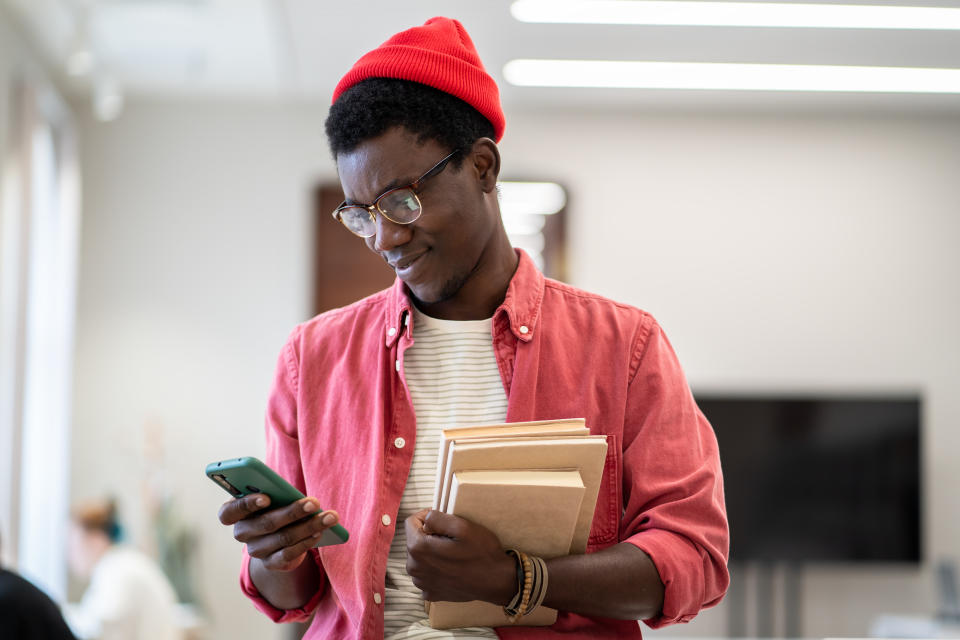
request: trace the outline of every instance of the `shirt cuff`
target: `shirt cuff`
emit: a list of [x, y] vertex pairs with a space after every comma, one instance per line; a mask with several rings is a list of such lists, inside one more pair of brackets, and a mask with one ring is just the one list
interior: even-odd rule
[[326, 581], [318, 550], [314, 548], [308, 551], [309, 560], [315, 563], [323, 576], [324, 586], [301, 608], [285, 610], [276, 608], [265, 599], [254, 584], [249, 572], [250, 557], [244, 547], [242, 555], [242, 565], [240, 575], [240, 585], [243, 592], [253, 603], [255, 607], [270, 618], [274, 623], [302, 622], [308, 620], [318, 606], [326, 590]]
[[688, 622], [694, 618], [704, 605], [704, 569], [701, 554], [689, 540], [672, 532], [659, 529], [651, 529], [636, 534], [624, 540], [645, 552], [652, 560], [664, 585], [664, 601], [660, 615], [642, 621], [654, 630], [670, 624]]

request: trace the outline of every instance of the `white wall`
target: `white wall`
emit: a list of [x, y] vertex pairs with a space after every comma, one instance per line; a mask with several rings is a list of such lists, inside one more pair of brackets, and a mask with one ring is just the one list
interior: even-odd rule
[[[505, 177], [558, 179], [570, 190], [572, 283], [647, 308], [664, 324], [695, 388], [729, 390], [828, 390], [919, 389], [925, 393], [926, 520], [928, 558], [960, 557], [960, 508], [954, 464], [960, 452], [960, 398], [953, 392], [960, 377], [960, 255], [950, 249], [960, 235], [957, 205], [960, 200], [960, 116], [917, 116], [549, 114], [510, 113], [503, 149]], [[83, 122], [85, 202], [78, 331], [74, 487], [77, 496], [119, 489], [135, 534], [146, 535], [139, 486], [145, 459], [142, 431], [146, 423], [163, 425], [169, 486], [179, 497], [183, 515], [199, 528], [202, 584], [220, 637], [263, 638], [270, 625], [243, 602], [236, 587], [237, 546], [214, 520], [222, 495], [200, 475], [204, 463], [217, 458], [262, 451], [262, 412], [276, 354], [288, 330], [309, 312], [310, 187], [315, 179], [335, 177], [323, 138], [324, 105], [284, 107], [205, 103], [135, 103], [112, 125]], [[876, 612], [931, 613], [931, 572], [891, 567], [865, 570], [821, 568], [807, 572], [804, 589], [807, 635], [863, 635]], [[682, 629], [654, 634], [722, 635], [726, 618], [722, 605]]]
[[159, 481], [177, 500], [181, 519], [197, 526], [199, 537], [197, 575], [218, 638], [264, 638], [275, 632], [271, 623], [249, 605], [237, 586], [239, 546], [216, 520], [218, 506], [228, 497], [202, 475], [207, 462], [240, 455], [264, 456], [263, 413], [278, 351], [293, 325], [307, 316], [309, 305], [309, 189], [318, 170], [331, 171], [314, 109], [280, 109], [211, 105], [157, 106], [131, 108], [118, 122], [105, 125], [86, 120], [83, 133], [83, 163], [86, 188], [79, 305], [73, 488], [76, 497], [117, 493], [134, 541], [146, 546], [153, 536], [146, 523], [144, 483]]
[[[574, 216], [570, 238], [574, 283], [650, 310], [666, 328], [695, 389], [733, 391], [835, 391], [918, 390], [924, 396], [925, 548], [927, 559], [960, 558], [960, 479], [955, 466], [960, 457], [960, 400], [956, 392], [960, 376], [960, 203], [960, 116], [699, 115], [588, 118], [538, 114], [512, 118], [503, 149], [505, 172], [560, 179], [571, 189]], [[933, 614], [933, 577], [930, 572], [893, 567], [863, 570], [820, 567], [808, 570], [803, 588], [805, 635], [866, 635], [871, 617], [880, 612]], [[672, 633], [699, 634], [723, 630], [723, 607]]]

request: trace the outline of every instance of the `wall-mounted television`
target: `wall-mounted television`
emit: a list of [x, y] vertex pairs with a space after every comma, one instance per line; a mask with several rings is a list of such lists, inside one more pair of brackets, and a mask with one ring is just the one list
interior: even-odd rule
[[696, 393], [697, 403], [713, 426], [719, 444], [731, 538], [731, 562], [921, 562], [922, 521], [921, 440], [921, 402], [918, 396], [889, 397], [737, 396]]

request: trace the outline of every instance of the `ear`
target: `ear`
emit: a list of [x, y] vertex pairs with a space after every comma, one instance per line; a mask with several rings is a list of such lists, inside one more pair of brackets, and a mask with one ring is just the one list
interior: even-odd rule
[[498, 148], [495, 142], [489, 138], [484, 137], [475, 141], [468, 157], [468, 162], [472, 161], [474, 170], [476, 174], [483, 192], [488, 193], [495, 191], [500, 169], [501, 160]]

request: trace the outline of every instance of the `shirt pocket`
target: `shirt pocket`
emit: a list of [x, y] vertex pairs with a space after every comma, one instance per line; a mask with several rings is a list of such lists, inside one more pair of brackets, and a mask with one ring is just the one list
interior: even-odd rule
[[619, 443], [619, 435], [607, 435], [607, 452], [590, 534], [588, 540], [588, 552], [617, 543], [620, 517], [622, 510], [621, 502], [620, 463], [621, 453]]

